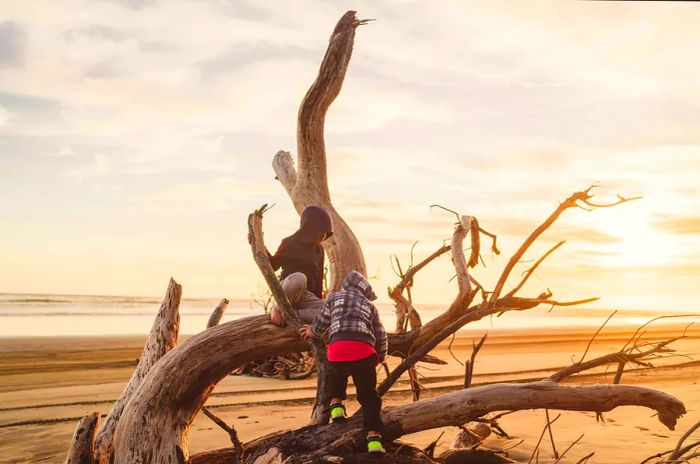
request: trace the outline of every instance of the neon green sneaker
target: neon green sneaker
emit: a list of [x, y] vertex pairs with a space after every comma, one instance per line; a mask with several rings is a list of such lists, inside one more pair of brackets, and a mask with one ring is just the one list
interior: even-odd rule
[[369, 453], [386, 453], [382, 443], [382, 437], [379, 435], [367, 436], [367, 448]]
[[331, 419], [333, 423], [337, 423], [342, 422], [346, 419], [346, 411], [344, 405], [341, 403], [338, 403], [331, 405]]

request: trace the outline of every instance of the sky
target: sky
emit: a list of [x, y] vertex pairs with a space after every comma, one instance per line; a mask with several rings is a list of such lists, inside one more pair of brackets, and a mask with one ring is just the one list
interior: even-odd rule
[[[600, 202], [619, 194], [644, 196], [641, 200], [599, 211], [568, 210], [516, 268], [514, 279], [557, 240], [568, 240], [533, 277], [521, 295], [536, 295], [549, 287], [560, 300], [600, 296], [599, 307], [681, 310], [700, 310], [700, 131], [697, 126], [700, 109], [700, 8], [685, 2], [551, 2], [341, 1], [111, 0], [9, 1], [0, 2], [0, 292], [131, 295], [161, 295], [171, 274], [183, 285], [185, 297], [257, 298], [265, 290], [246, 241], [246, 215], [264, 203], [276, 204], [265, 218], [266, 241], [271, 249], [298, 226], [298, 217], [270, 165], [279, 148], [295, 152], [296, 113], [302, 97], [314, 79], [334, 24], [348, 8], [376, 21], [359, 28], [345, 85], [325, 120], [329, 179], [334, 204], [362, 242], [369, 275], [385, 302], [385, 288], [398, 281], [389, 259], [394, 254], [408, 266], [412, 244], [416, 262], [451, 237], [455, 216], [429, 206], [435, 204], [477, 217], [484, 228], [497, 234], [503, 254], [495, 257], [484, 246], [484, 263], [473, 274], [489, 288], [505, 262], [524, 239], [565, 197], [596, 182]], [[418, 303], [447, 303], [457, 292], [450, 261], [446, 255], [417, 276], [414, 298]]]

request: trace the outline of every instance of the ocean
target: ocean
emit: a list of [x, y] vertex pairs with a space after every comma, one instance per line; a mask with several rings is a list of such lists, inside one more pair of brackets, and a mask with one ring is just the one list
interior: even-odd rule
[[[0, 338], [43, 336], [88, 336], [145, 334], [149, 332], [161, 301], [156, 297], [50, 295], [42, 294], [0, 294]], [[489, 330], [533, 328], [554, 329], [558, 327], [599, 327], [610, 313], [612, 309], [556, 308], [549, 312], [548, 306], [520, 312], [512, 311], [501, 316], [488, 318], [468, 325], [468, 329]], [[220, 299], [201, 298], [197, 299], [183, 299], [180, 307], [181, 319], [180, 334], [196, 334], [204, 329], [211, 313]], [[222, 322], [263, 313], [262, 305], [250, 300], [231, 300]], [[661, 313], [641, 310], [619, 310], [608, 326], [637, 326]], [[391, 303], [377, 303], [387, 330], [392, 331], [395, 324], [395, 317]], [[416, 305], [424, 322], [431, 319], [446, 309], [447, 305]]]

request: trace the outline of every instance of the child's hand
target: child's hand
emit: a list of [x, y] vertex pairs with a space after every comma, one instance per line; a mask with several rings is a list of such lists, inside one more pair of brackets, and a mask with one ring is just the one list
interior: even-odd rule
[[273, 324], [279, 327], [283, 327], [286, 325], [281, 312], [277, 307], [278, 306], [274, 306], [270, 313], [272, 325]]
[[307, 324], [304, 324], [299, 330], [299, 334], [306, 340], [313, 337], [311, 326]]

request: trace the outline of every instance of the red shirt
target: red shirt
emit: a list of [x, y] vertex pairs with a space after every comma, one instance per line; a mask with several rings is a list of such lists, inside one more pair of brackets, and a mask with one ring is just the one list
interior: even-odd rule
[[352, 340], [340, 340], [330, 343], [327, 349], [327, 357], [330, 362], [348, 362], [362, 360], [372, 355], [376, 355], [376, 352], [373, 346], [365, 342]]

